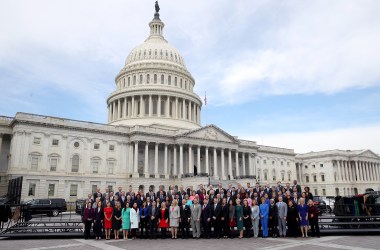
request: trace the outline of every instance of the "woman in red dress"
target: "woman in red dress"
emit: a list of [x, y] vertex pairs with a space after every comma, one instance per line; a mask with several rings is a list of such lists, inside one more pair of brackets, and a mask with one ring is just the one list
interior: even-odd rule
[[107, 202], [106, 207], [103, 211], [104, 211], [104, 224], [106, 240], [109, 240], [110, 238], [111, 231], [112, 225], [112, 221], [113, 209], [110, 202]]
[[165, 239], [166, 235], [166, 230], [169, 226], [169, 211], [166, 205], [166, 202], [162, 202], [160, 210], [158, 226], [161, 230], [162, 239]]

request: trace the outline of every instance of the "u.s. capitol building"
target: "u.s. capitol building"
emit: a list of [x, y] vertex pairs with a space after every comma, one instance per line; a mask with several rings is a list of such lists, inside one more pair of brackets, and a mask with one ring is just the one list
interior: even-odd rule
[[13, 117], [0, 117], [0, 180], [1, 194], [5, 194], [8, 180], [23, 175], [22, 200], [35, 198], [60, 197], [70, 200], [85, 197], [100, 187], [102, 191], [107, 187], [115, 189], [120, 186], [126, 189], [131, 185], [134, 189], [143, 188], [147, 191], [149, 187], [162, 185], [166, 187], [172, 184], [184, 186], [222, 182], [241, 183], [244, 187], [247, 182], [267, 182], [274, 184], [278, 181], [285, 183], [296, 179], [303, 185], [309, 186], [314, 195], [350, 195], [363, 192], [367, 188], [380, 189], [380, 156], [369, 150], [348, 151], [340, 150], [295, 154], [294, 150], [269, 146], [259, 145], [254, 141], [247, 141], [231, 135], [214, 125], [201, 126], [202, 99], [193, 91], [195, 80], [186, 67], [184, 60], [177, 49], [168, 43], [163, 36], [164, 25], [157, 12], [149, 24], [150, 34], [145, 42], [133, 49], [128, 56], [124, 66], [115, 78], [115, 91], [110, 94], [107, 100], [108, 116], [108, 125], [62, 118], [23, 113], [18, 113]]

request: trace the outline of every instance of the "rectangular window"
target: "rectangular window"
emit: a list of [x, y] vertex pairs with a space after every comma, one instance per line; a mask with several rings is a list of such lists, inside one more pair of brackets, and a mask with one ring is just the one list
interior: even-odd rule
[[108, 174], [113, 174], [114, 170], [114, 165], [116, 164], [112, 161], [108, 162]]
[[266, 171], [264, 174], [264, 180], [267, 181], [268, 177]]
[[58, 146], [59, 144], [59, 140], [57, 139], [53, 139], [52, 144], [54, 146]]
[[272, 161], [272, 165], [276, 164], [274, 163], [276, 162]]
[[325, 196], [326, 196], [326, 189], [322, 189], [322, 195]]
[[49, 184], [48, 191], [48, 197], [54, 196], [55, 192], [55, 184]]
[[78, 155], [74, 155], [72, 159], [72, 172], [78, 172], [79, 170], [79, 157]]
[[114, 151], [115, 147], [114, 145], [109, 145], [109, 149], [110, 151]]
[[97, 150], [99, 150], [100, 146], [100, 144], [96, 143], [94, 145], [94, 149]]
[[259, 160], [257, 160], [257, 164], [259, 164]]
[[92, 185], [92, 194], [96, 193], [97, 191], [97, 185]]
[[33, 141], [33, 145], [34, 144], [40, 145], [41, 141], [41, 138], [39, 137], [34, 137]]
[[78, 190], [78, 185], [76, 184], [71, 184], [70, 187], [70, 196], [73, 197], [75, 196], [76, 198]]
[[325, 180], [325, 176], [323, 175], [321, 175], [321, 181], [324, 182]]
[[307, 176], [305, 177], [307, 184], [309, 181], [309, 176]]
[[276, 176], [273, 176], [272, 180], [275, 181], [276, 181]]
[[314, 189], [314, 195], [318, 195], [318, 189]]
[[51, 159], [50, 160], [50, 171], [56, 171], [57, 167], [58, 159], [53, 158]]
[[283, 161], [281, 161], [281, 166], [283, 166]]
[[288, 181], [291, 181], [291, 174], [288, 174]]
[[264, 164], [266, 164], [266, 160], [264, 160]]
[[168, 85], [171, 85], [171, 76], [168, 76]]
[[323, 167], [323, 164], [320, 164], [320, 167]]
[[36, 171], [38, 168], [38, 163], [39, 157], [37, 156], [32, 156], [31, 159], [31, 170], [32, 170]]
[[112, 185], [108, 185], [109, 192], [113, 192], [113, 186]]
[[283, 173], [281, 173], [281, 180], [284, 181], [285, 181], [285, 174]]
[[313, 177], [314, 182], [317, 182], [317, 176], [315, 174]]
[[312, 165], [313, 168], [315, 168], [315, 165]]
[[94, 161], [93, 163], [92, 161], [92, 165], [93, 173], [98, 173], [99, 167], [99, 162], [98, 161]]
[[29, 183], [28, 196], [35, 196], [36, 186], [36, 184], [34, 183]]
[[290, 165], [288, 161], [287, 164], [288, 167]]
[[308, 167], [309, 166], [305, 165], [305, 169], [308, 169]]

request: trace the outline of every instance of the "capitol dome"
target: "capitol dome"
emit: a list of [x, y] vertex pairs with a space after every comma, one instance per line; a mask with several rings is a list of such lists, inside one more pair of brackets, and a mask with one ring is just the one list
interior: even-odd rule
[[112, 92], [107, 101], [109, 114], [108, 120], [109, 124], [133, 126], [138, 125], [157, 127], [162, 127], [175, 130], [180, 129], [186, 129], [190, 130], [200, 128], [200, 116], [202, 103], [200, 97], [193, 92], [195, 80], [187, 69], [184, 60], [177, 49], [168, 43], [163, 36], [164, 23], [160, 19], [158, 13], [155, 13], [153, 20], [149, 23], [150, 31], [149, 37], [140, 45], [134, 48], [128, 55], [124, 66], [115, 79], [116, 91]]

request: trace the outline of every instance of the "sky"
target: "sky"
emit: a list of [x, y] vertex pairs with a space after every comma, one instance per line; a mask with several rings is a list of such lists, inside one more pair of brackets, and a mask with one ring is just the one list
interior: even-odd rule
[[[166, 40], [179, 50], [196, 82], [195, 91], [202, 100], [207, 92], [207, 106], [202, 107], [202, 125], [214, 124], [232, 135], [266, 145], [293, 149], [298, 153], [334, 149], [348, 150], [367, 149], [380, 154], [380, 31], [380, 1], [334, 0], [299, 1], [243, 0], [238, 1], [220, 0], [196, 0], [188, 1], [160, 0], [160, 18], [165, 23], [164, 34]], [[149, 33], [148, 23], [153, 19], [155, 0], [136, 1], [120, 0], [103, 1], [97, 0], [36, 0], [32, 1], [0, 0], [0, 116], [14, 116], [18, 111], [102, 123], [107, 123], [107, 112], [106, 99], [115, 88], [114, 78], [122, 68], [130, 51], [145, 40]]]

